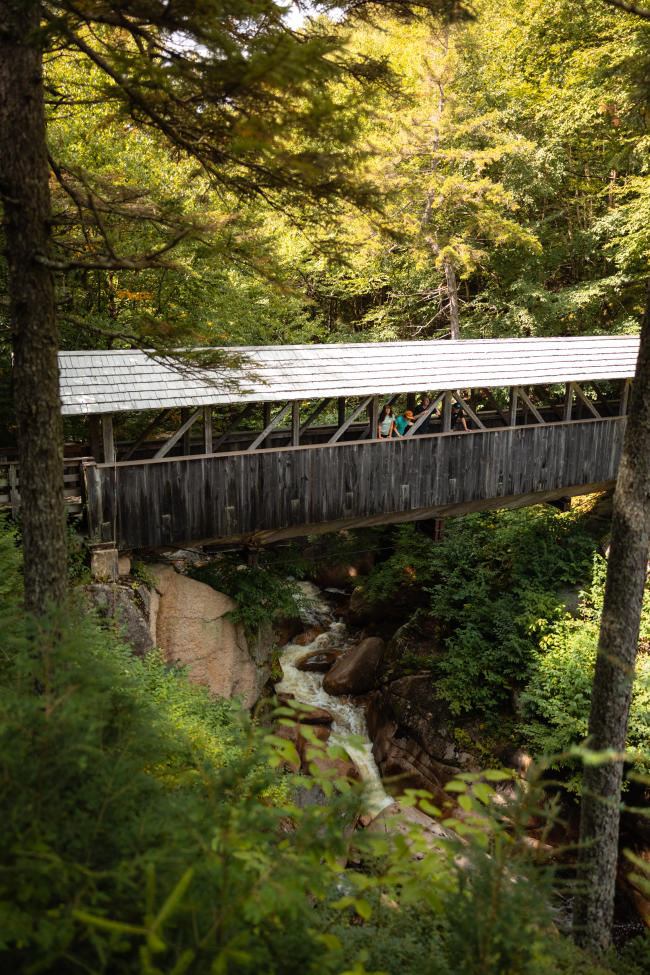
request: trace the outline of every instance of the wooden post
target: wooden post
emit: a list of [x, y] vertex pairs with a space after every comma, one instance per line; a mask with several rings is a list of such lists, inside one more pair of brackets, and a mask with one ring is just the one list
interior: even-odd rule
[[300, 441], [300, 401], [297, 400], [292, 402], [291, 407], [291, 446], [298, 446]]
[[517, 425], [517, 388], [513, 386], [510, 389], [510, 395], [508, 415], [508, 426], [513, 427]]
[[104, 463], [115, 464], [116, 457], [115, 452], [113, 426], [113, 419], [112, 414], [102, 414], [102, 419], [103, 457]]
[[631, 386], [631, 380], [629, 379], [624, 380], [622, 393], [620, 403], [620, 407], [619, 412], [621, 416], [627, 415], [629, 397]]
[[100, 462], [102, 457], [102, 444], [101, 423], [99, 415], [91, 415], [89, 419], [89, 441], [90, 455], [93, 456], [96, 462]]
[[415, 412], [416, 406], [416, 393], [412, 392], [407, 394], [406, 401], [406, 409]]
[[271, 403], [266, 401], [263, 405], [263, 427], [266, 428], [268, 427], [271, 421]]
[[569, 382], [566, 385], [564, 404], [564, 421], [566, 422], [572, 420], [573, 394], [573, 383]]
[[452, 401], [453, 397], [451, 391], [446, 391], [443, 396], [443, 405], [442, 428], [442, 433], [450, 432], [451, 428], [452, 410]]
[[369, 431], [369, 439], [378, 439], [378, 433], [379, 401], [379, 396], [375, 394], [372, 398], [368, 407]]
[[205, 454], [212, 454], [212, 406], [203, 406], [203, 429], [204, 451]]
[[345, 422], [346, 402], [346, 397], [338, 397], [338, 421], [337, 426], [342, 427]]

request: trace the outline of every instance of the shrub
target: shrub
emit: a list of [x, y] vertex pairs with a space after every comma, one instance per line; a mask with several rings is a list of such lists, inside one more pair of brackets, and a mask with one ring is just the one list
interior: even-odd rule
[[190, 576], [233, 598], [238, 605], [231, 615], [233, 620], [242, 624], [249, 639], [255, 639], [260, 628], [282, 618], [295, 618], [310, 602], [300, 590], [294, 578], [287, 578], [286, 572], [289, 568], [302, 577], [304, 570], [301, 563], [293, 560], [289, 563], [276, 557], [271, 553], [264, 553], [261, 557], [261, 564], [254, 566], [243, 565], [228, 555], [189, 570]]
[[[538, 754], [555, 755], [554, 768], [567, 767], [574, 771], [568, 782], [569, 788], [579, 792], [581, 768], [578, 762], [566, 754], [572, 746], [581, 743], [587, 737], [591, 691], [598, 641], [607, 563], [599, 556], [594, 556], [593, 584], [585, 595], [580, 617], [560, 620], [541, 641], [529, 681], [520, 702], [525, 722], [520, 729]], [[637, 770], [650, 770], [650, 654], [644, 648], [638, 654], [628, 730], [628, 747], [636, 754], [635, 763]], [[650, 587], [647, 583], [640, 630], [640, 647], [645, 648], [650, 641]]]

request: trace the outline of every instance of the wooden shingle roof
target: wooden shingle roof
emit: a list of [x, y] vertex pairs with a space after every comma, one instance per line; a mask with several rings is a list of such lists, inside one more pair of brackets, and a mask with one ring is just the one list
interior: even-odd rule
[[251, 364], [245, 372], [255, 372], [254, 380], [241, 376], [241, 386], [237, 391], [214, 375], [214, 384], [185, 373], [141, 351], [68, 351], [59, 353], [61, 401], [64, 416], [235, 403], [316, 399], [329, 396], [344, 396], [555, 383], [630, 378], [634, 375], [640, 339], [636, 336], [592, 337], [505, 339], [244, 347], [232, 351], [245, 354]]

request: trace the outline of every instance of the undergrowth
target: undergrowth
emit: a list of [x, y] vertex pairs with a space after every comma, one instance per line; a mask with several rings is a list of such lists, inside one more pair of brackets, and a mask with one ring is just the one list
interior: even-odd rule
[[[297, 757], [292, 742], [268, 735], [235, 703], [217, 699], [154, 656], [143, 662], [75, 602], [33, 620], [22, 615], [19, 552], [11, 533], [0, 531], [0, 819], [0, 966], [15, 975], [109, 975], [362, 975], [369, 972], [406, 975], [642, 975], [640, 947], [624, 961], [595, 962], [553, 931], [549, 894], [553, 876], [522, 841], [529, 816], [550, 823], [553, 817], [534, 782], [512, 807], [494, 806], [494, 787], [504, 774], [495, 770], [454, 780], [446, 787], [464, 813], [461, 821], [439, 814], [447, 834], [431, 847], [420, 829], [403, 832], [348, 832], [363, 803], [359, 788], [314, 764], [324, 746], [315, 739], [307, 756], [318, 778], [305, 780], [284, 771]], [[303, 786], [319, 784], [329, 797], [327, 806], [296, 802]], [[406, 799], [437, 815], [425, 793], [411, 793]]]
[[446, 521], [444, 541], [436, 542], [420, 532], [415, 524], [399, 528], [393, 554], [372, 571], [363, 584], [364, 597], [375, 603], [398, 599], [417, 607], [436, 620], [442, 636], [428, 664], [438, 691], [455, 715], [474, 711], [493, 715], [512, 708], [512, 693], [527, 682], [541, 635], [564, 615], [565, 607], [557, 592], [561, 587], [586, 578], [591, 570], [594, 544], [576, 516], [548, 511], [543, 505], [532, 508], [473, 515]]

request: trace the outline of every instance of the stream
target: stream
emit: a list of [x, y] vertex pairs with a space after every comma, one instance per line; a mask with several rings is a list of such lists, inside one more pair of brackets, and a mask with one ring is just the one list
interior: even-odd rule
[[347, 697], [331, 696], [323, 688], [323, 674], [299, 671], [296, 662], [309, 654], [328, 649], [346, 650], [356, 642], [356, 636], [349, 633], [345, 623], [335, 618], [331, 609], [316, 586], [303, 581], [299, 586], [310, 603], [301, 615], [306, 627], [322, 626], [326, 630], [307, 645], [299, 645], [289, 642], [281, 651], [279, 661], [284, 677], [275, 686], [276, 692], [293, 696], [297, 701], [314, 708], [323, 708], [333, 715], [329, 744], [335, 744], [343, 747], [358, 770], [364, 784], [366, 806], [369, 813], [374, 816], [394, 801], [385, 792], [372, 752], [372, 744], [369, 740], [364, 709], [354, 703]]

